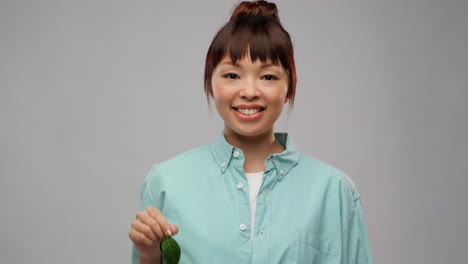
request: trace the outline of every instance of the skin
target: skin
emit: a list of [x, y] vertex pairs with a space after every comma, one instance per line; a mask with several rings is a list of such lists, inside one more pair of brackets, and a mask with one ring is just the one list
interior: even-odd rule
[[[246, 173], [264, 171], [264, 161], [272, 154], [281, 152], [285, 149], [274, 140], [274, 125], [282, 112], [283, 106], [287, 103], [288, 79], [287, 71], [280, 65], [273, 65], [270, 60], [263, 63], [258, 60], [252, 62], [250, 57], [246, 57], [233, 64], [227, 56], [214, 69], [212, 77], [213, 99], [218, 112], [224, 121], [226, 140], [232, 145], [242, 150], [245, 156], [244, 169]], [[132, 223], [129, 235], [140, 255], [140, 263], [160, 263], [160, 254], [159, 245], [164, 236], [177, 234], [179, 227], [168, 223], [163, 214], [157, 209], [149, 206], [146, 210], [139, 212]], [[240, 106], [246, 108], [259, 108], [262, 112], [256, 117], [248, 117], [236, 110]]]
[[[232, 145], [239, 148], [244, 152], [245, 158], [244, 168], [245, 172], [256, 172], [264, 170], [264, 161], [269, 155], [283, 151], [285, 149], [275, 141], [274, 134], [274, 125], [281, 113], [284, 105], [287, 101], [288, 81], [288, 76], [286, 70], [280, 65], [273, 65], [268, 59], [265, 64], [258, 60], [251, 62], [250, 56], [238, 61], [233, 65], [229, 57], [225, 57], [217, 66], [214, 71], [212, 76], [213, 98], [218, 112], [224, 121], [225, 127], [225, 136], [227, 141]], [[234, 108], [238, 106], [250, 106], [253, 105], [261, 106], [263, 110], [260, 117], [254, 120], [244, 120], [238, 116], [237, 112]]]
[[153, 207], [147, 207], [146, 210], [137, 213], [136, 218], [131, 225], [131, 229], [129, 233], [129, 236], [139, 253], [139, 261], [141, 264], [148, 263], [160, 263], [160, 257], [161, 253], [159, 247], [161, 240], [167, 235], [174, 235], [178, 233], [178, 227], [175, 225], [169, 224], [162, 213], [157, 209]]

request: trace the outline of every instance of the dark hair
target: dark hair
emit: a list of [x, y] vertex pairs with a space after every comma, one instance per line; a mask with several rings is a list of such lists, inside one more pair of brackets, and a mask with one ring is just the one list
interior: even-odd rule
[[294, 103], [294, 99], [297, 79], [291, 39], [288, 32], [282, 26], [278, 14], [278, 10], [275, 4], [264, 1], [255, 1], [253, 2], [242, 2], [235, 8], [229, 21], [216, 34], [208, 50], [205, 63], [205, 72], [204, 77], [205, 91], [208, 101], [213, 94], [211, 82], [214, 69], [221, 60], [228, 55], [233, 63], [235, 63], [246, 56], [248, 51], [252, 61], [259, 60], [264, 63], [269, 60], [276, 65], [281, 64], [285, 69], [288, 75], [288, 86], [287, 97], [291, 105]]

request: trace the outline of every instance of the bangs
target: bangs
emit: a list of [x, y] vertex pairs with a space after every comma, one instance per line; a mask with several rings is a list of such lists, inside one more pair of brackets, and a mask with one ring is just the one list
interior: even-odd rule
[[251, 61], [259, 60], [263, 63], [266, 63], [269, 59], [273, 64], [278, 65], [279, 59], [278, 52], [281, 48], [277, 44], [268, 27], [268, 23], [274, 23], [271, 21], [264, 17], [252, 16], [245, 16], [240, 19], [235, 27], [234, 27], [232, 36], [227, 46], [227, 48], [224, 52], [224, 56], [229, 55], [233, 63], [235, 63], [239, 60], [250, 56]]
[[229, 56], [233, 64], [242, 59], [249, 57], [253, 62], [259, 60], [263, 63], [269, 61], [276, 65], [280, 64], [287, 69], [287, 61], [286, 50], [292, 49], [284, 37], [284, 33], [276, 22], [266, 17], [258, 16], [243, 16], [231, 22], [227, 25], [231, 30], [223, 31], [227, 36], [218, 35], [213, 44], [213, 62], [216, 66], [224, 57]]

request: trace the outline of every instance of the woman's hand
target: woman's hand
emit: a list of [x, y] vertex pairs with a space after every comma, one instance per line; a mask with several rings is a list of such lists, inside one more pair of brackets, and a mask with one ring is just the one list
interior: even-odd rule
[[141, 258], [152, 259], [159, 257], [160, 253], [160, 249], [159, 249], [161, 240], [166, 236], [170, 236], [175, 235], [178, 231], [178, 226], [169, 224], [162, 213], [157, 209], [151, 206], [142, 211], [137, 213], [136, 218], [131, 225], [131, 229], [129, 233], [129, 236], [139, 253]]

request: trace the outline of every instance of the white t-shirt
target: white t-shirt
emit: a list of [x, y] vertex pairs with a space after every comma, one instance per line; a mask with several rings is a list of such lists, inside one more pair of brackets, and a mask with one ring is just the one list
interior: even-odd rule
[[255, 215], [257, 199], [258, 193], [261, 186], [263, 180], [263, 176], [264, 172], [262, 170], [261, 172], [249, 173], [245, 173], [246, 177], [248, 181], [249, 199], [250, 203], [251, 221], [251, 236], [253, 239], [254, 231]]

